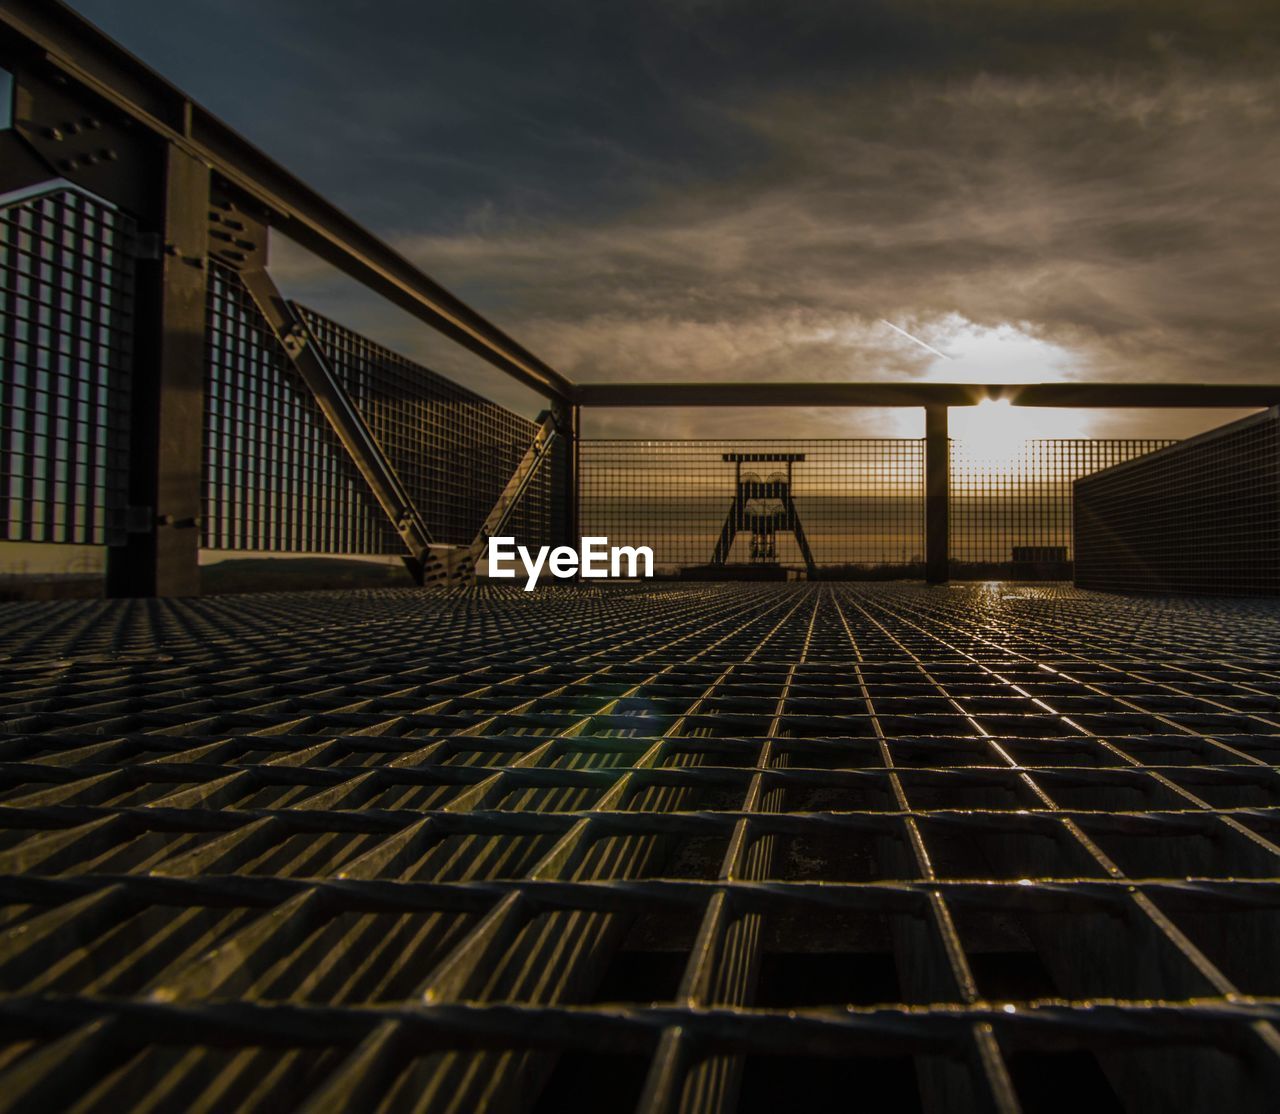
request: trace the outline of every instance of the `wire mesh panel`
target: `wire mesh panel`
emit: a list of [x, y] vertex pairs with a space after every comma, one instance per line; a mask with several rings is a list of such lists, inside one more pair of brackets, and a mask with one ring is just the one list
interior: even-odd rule
[[1072, 560], [1072, 484], [1078, 477], [1175, 443], [1170, 440], [1144, 439], [1033, 439], [1018, 443], [1011, 451], [993, 453], [991, 446], [980, 441], [956, 440], [951, 441], [950, 548], [953, 572], [997, 573], [1014, 571], [1013, 566], [1055, 566], [1059, 576], [1067, 576], [1067, 563]]
[[[214, 264], [210, 271], [204, 541], [208, 548], [362, 554], [399, 554], [403, 545], [312, 397], [292, 371], [285, 353], [233, 270]], [[312, 312], [302, 309], [330, 364], [410, 492], [437, 542], [470, 543], [533, 437], [536, 425]], [[545, 474], [535, 480], [515, 515], [523, 534], [541, 543], [549, 528], [550, 480]]]
[[208, 299], [203, 545], [215, 549], [370, 554], [400, 552], [400, 541], [314, 399], [290, 370], [287, 355], [233, 269], [211, 262]]
[[121, 545], [126, 527], [130, 369], [134, 304], [134, 223], [114, 207], [74, 189], [62, 189], [0, 203], [0, 448], [1, 540]]
[[1075, 486], [1076, 512], [1077, 584], [1106, 590], [1244, 594], [1280, 594], [1280, 409], [1272, 409], [1180, 443], [1163, 451], [1082, 479]]
[[[851, 440], [635, 441], [583, 441], [581, 471], [582, 531], [621, 544], [652, 545], [660, 572], [691, 571], [716, 563], [718, 542], [741, 480], [787, 480], [793, 492], [796, 513], [821, 576], [918, 572], [923, 552], [923, 441], [902, 439]], [[951, 441], [950, 537], [953, 572], [988, 575], [1018, 573], [1068, 575], [1072, 541], [1072, 481], [1082, 475], [1171, 444], [1167, 439], [1051, 440], [1022, 441], [1013, 452], [994, 457], [986, 443]], [[752, 549], [752, 533], [742, 522], [722, 566], [737, 563], [805, 568], [802, 546], [796, 531], [777, 528], [768, 540], [774, 545], [765, 562]], [[782, 459], [789, 455], [804, 457], [789, 464]]]
[[[469, 545], [533, 439], [536, 424], [306, 308], [300, 308], [330, 363], [404, 482], [438, 542]], [[551, 484], [549, 472], [543, 469], [529, 485], [509, 526], [522, 539], [541, 545], [548, 540]]]
[[926, 1110], [1271, 1111], [1280, 1085], [1280, 719], [1280, 605], [1271, 601], [1143, 601], [1051, 588], [785, 584], [426, 591], [0, 606], [0, 1103], [32, 1110], [182, 1109], [591, 1112], [628, 1111]]
[[[817, 566], [825, 570], [907, 570], [923, 560], [923, 442], [915, 439], [781, 440], [744, 439], [729, 441], [584, 440], [580, 457], [580, 522], [582, 534], [608, 537], [613, 544], [648, 545], [654, 549], [656, 570], [669, 573], [713, 565], [727, 520], [734, 516], [739, 483], [749, 484], [733, 538], [719, 564], [765, 564], [802, 569], [806, 565], [799, 534], [803, 534]], [[780, 523], [771, 533], [772, 552], [753, 552], [752, 518], [767, 519], [774, 513]], [[800, 527], [799, 533], [777, 513], [782, 483], [787, 486]]]

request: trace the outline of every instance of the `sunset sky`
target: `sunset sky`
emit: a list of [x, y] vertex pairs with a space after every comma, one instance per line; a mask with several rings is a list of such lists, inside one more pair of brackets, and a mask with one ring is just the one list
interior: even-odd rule
[[[1275, 380], [1280, 349], [1280, 7], [1273, 0], [1118, 2], [988, 0], [789, 3], [383, 0], [375, 4], [286, 0], [74, 0], [80, 11], [574, 380], [936, 379]], [[276, 275], [291, 295], [529, 414], [538, 401], [287, 245], [276, 246]], [[592, 415], [587, 433], [618, 435], [919, 435], [917, 411], [611, 412]], [[1027, 435], [1180, 435], [1235, 415], [1017, 413]]]

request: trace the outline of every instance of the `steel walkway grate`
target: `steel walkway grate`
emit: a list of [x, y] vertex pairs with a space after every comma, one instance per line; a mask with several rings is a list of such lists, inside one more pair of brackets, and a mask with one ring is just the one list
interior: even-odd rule
[[1280, 1083], [1280, 605], [1265, 602], [1124, 600], [1052, 587], [802, 585], [392, 591], [108, 603], [8, 604], [0, 608], [0, 885], [2, 892], [0, 1107], [7, 1109], [727, 1110], [844, 1109], [855, 1096], [870, 1109], [1268, 1110]]

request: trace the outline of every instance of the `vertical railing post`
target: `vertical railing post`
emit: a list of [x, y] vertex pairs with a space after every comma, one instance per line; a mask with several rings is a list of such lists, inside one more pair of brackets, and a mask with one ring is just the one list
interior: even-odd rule
[[560, 397], [552, 401], [552, 411], [558, 427], [559, 441], [553, 450], [551, 478], [551, 514], [552, 544], [577, 547], [580, 539], [579, 504], [579, 486], [580, 464], [579, 458], [580, 406]]
[[207, 166], [170, 143], [163, 154], [163, 211], [159, 226], [158, 259], [139, 259], [128, 476], [129, 530], [125, 544], [109, 548], [107, 566], [107, 594], [116, 597], [197, 595], [200, 590], [198, 558], [201, 534], [207, 261], [210, 174]]
[[925, 523], [926, 581], [931, 584], [945, 584], [949, 578], [949, 499], [950, 463], [947, 407], [943, 405], [933, 405], [925, 407]]

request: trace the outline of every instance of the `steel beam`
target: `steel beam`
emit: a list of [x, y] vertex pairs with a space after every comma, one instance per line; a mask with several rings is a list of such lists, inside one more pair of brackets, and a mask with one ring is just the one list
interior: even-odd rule
[[934, 406], [926, 407], [925, 464], [925, 523], [926, 581], [931, 584], [943, 584], [949, 579], [949, 497], [950, 463], [947, 406]]
[[108, 549], [106, 589], [109, 596], [191, 596], [200, 592], [198, 556], [201, 536], [206, 305], [207, 271], [205, 261], [209, 196], [209, 168], [172, 144], [165, 151], [163, 224], [159, 259], [139, 261], [128, 480], [131, 529], [125, 544]]
[[872, 407], [969, 406], [988, 400], [1005, 400], [1016, 406], [1102, 408], [1262, 408], [1280, 403], [1280, 384], [1039, 383], [1033, 384], [973, 384], [904, 382], [632, 383], [578, 385], [573, 398], [581, 406], [611, 407], [664, 406], [868, 406]]
[[432, 555], [433, 544], [428, 528], [401, 479], [357, 408], [333, 372], [306, 321], [282, 295], [264, 268], [251, 268], [239, 273], [241, 280], [285, 350], [291, 362], [395, 528], [407, 550], [406, 562], [418, 583], [431, 575], [432, 568], [440, 559]]
[[[570, 382], [417, 268], [414, 264], [337, 208], [68, 7], [52, 0], [7, 0], [0, 10], [0, 49], [74, 83], [133, 124], [174, 145], [207, 166], [230, 192], [244, 195], [236, 200], [263, 208], [271, 226], [527, 386], [551, 398], [569, 396]], [[92, 170], [78, 161], [64, 171], [71, 181]]]

